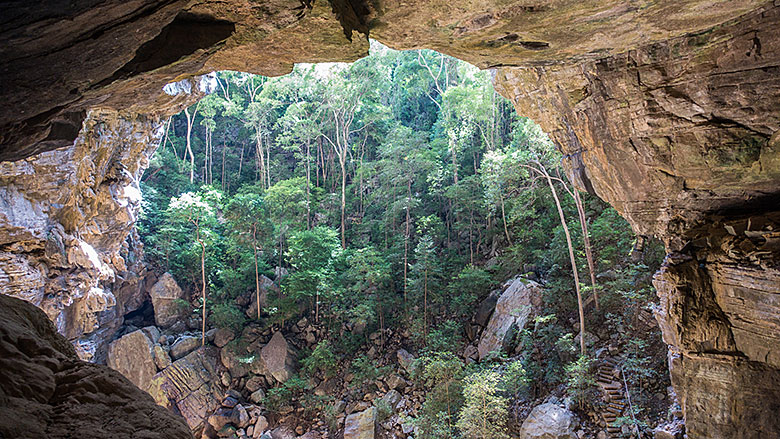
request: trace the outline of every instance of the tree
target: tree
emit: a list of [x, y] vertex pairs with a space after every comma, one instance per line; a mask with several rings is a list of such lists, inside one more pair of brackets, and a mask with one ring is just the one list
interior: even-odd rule
[[332, 268], [333, 259], [336, 255], [339, 248], [338, 235], [331, 229], [324, 227], [315, 227], [310, 230], [304, 230], [293, 233], [290, 237], [290, 245], [287, 253], [288, 261], [294, 271], [285, 279], [283, 286], [294, 300], [309, 298], [315, 298], [315, 321], [319, 321], [319, 312], [320, 296], [329, 290], [329, 279], [333, 277]]
[[226, 206], [225, 215], [230, 222], [233, 230], [241, 241], [251, 245], [254, 259], [254, 269], [256, 289], [257, 319], [261, 314], [260, 287], [258, 259], [259, 239], [269, 235], [272, 229], [267, 208], [262, 197], [255, 193], [240, 193], [230, 199]]
[[489, 370], [484, 370], [471, 374], [466, 378], [463, 391], [465, 402], [460, 412], [457, 425], [464, 437], [468, 439], [508, 439], [509, 437], [506, 431], [506, 423], [508, 404], [508, 399], [501, 394], [501, 375], [497, 371]]
[[179, 223], [190, 224], [193, 228], [195, 241], [201, 246], [201, 254], [200, 258], [201, 266], [202, 300], [202, 345], [205, 345], [206, 303], [207, 280], [206, 269], [206, 235], [211, 234], [209, 228], [216, 223], [215, 206], [221, 199], [221, 194], [213, 190], [205, 190], [197, 193], [187, 192], [177, 198], [173, 198], [169, 205], [167, 214], [169, 219]]

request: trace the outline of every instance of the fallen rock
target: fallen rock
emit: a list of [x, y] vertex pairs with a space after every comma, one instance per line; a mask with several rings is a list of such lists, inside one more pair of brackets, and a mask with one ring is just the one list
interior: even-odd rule
[[277, 331], [273, 335], [270, 341], [261, 350], [261, 360], [266, 371], [266, 376], [270, 375], [279, 382], [284, 382], [292, 376], [295, 372], [295, 353], [293, 349], [287, 342], [281, 332]]
[[576, 416], [570, 411], [555, 404], [550, 403], [546, 403], [534, 407], [530, 414], [523, 423], [519, 432], [519, 439], [576, 439], [575, 429], [578, 424]]
[[219, 407], [221, 402], [219, 398], [226, 391], [218, 378], [220, 372], [217, 357], [218, 353], [216, 348], [205, 346], [174, 362], [167, 368], [153, 377], [148, 391], [158, 404], [180, 413], [192, 430], [202, 428], [207, 417]]
[[153, 348], [153, 355], [155, 364], [158, 370], [163, 370], [168, 367], [171, 363], [171, 359], [168, 353], [159, 345], [155, 345]]
[[174, 359], [178, 359], [183, 357], [198, 348], [201, 344], [201, 339], [191, 336], [182, 336], [174, 342], [171, 348], [170, 354]]
[[109, 345], [107, 361], [108, 366], [121, 373], [142, 390], [146, 390], [157, 370], [152, 351], [152, 344], [145, 334], [142, 330], [136, 330], [114, 341]]
[[215, 332], [214, 337], [214, 344], [218, 347], [222, 348], [235, 338], [235, 334], [229, 329], [224, 328], [220, 328]]
[[254, 427], [255, 437], [258, 437], [268, 429], [269, 425], [268, 421], [265, 416], [260, 415], [257, 420]]
[[237, 378], [243, 377], [249, 373], [250, 365], [246, 361], [246, 359], [240, 356], [235, 350], [230, 347], [226, 347], [220, 350], [220, 359], [221, 363], [230, 373], [232, 377]]
[[155, 321], [156, 325], [165, 328], [169, 327], [184, 317], [186, 310], [178, 300], [182, 298], [182, 291], [172, 275], [166, 272], [160, 278], [152, 287], [149, 292], [154, 310]]
[[274, 439], [295, 439], [297, 435], [287, 426], [283, 426], [275, 429], [271, 431], [270, 436]]
[[259, 389], [250, 394], [250, 399], [253, 403], [260, 404], [262, 403], [265, 398], [265, 393], [263, 389]]
[[391, 390], [388, 392], [379, 399], [386, 403], [395, 411], [397, 405], [400, 401], [402, 397], [398, 391], [394, 390]]
[[402, 367], [407, 373], [412, 374], [415, 369], [414, 365], [415, 357], [404, 349], [399, 349], [397, 352], [397, 358], [399, 363]]
[[376, 408], [372, 407], [360, 412], [351, 414], [346, 417], [344, 429], [344, 439], [374, 439], [376, 427]]
[[479, 358], [483, 359], [491, 352], [509, 349], [514, 334], [518, 331], [523, 329], [530, 317], [541, 304], [541, 288], [538, 283], [522, 278], [517, 278], [504, 284], [504, 291], [498, 299], [492, 316], [486, 328], [482, 333], [478, 346]]

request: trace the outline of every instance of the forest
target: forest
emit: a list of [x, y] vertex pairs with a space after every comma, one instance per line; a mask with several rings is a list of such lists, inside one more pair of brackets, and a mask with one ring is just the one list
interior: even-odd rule
[[[314, 397], [312, 379], [350, 373], [354, 398], [360, 399], [387, 370], [388, 354], [402, 348], [414, 353], [415, 367], [409, 378], [425, 397], [420, 407], [402, 414], [418, 438], [509, 438], [535, 404], [553, 397], [569, 401], [572, 410], [598, 427], [597, 365], [608, 353], [620, 358], [620, 370], [632, 406], [603, 428], [626, 436], [645, 437], [668, 413], [658, 396], [667, 389], [666, 351], [657, 328], [644, 330], [641, 321], [651, 314], [655, 295], [651, 282], [664, 254], [660, 243], [636, 235], [616, 211], [594, 195], [578, 191], [565, 172], [567, 161], [535, 122], [517, 114], [511, 103], [494, 91], [490, 72], [433, 51], [395, 51], [372, 41], [372, 55], [351, 64], [298, 64], [289, 75], [273, 78], [228, 71], [215, 73], [216, 90], [165, 123], [163, 140], [142, 180], [143, 210], [137, 226], [148, 266], [157, 273], [170, 272], [189, 297], [180, 304], [206, 329], [223, 327], [241, 335], [248, 327], [289, 329], [303, 318], [322, 329], [323, 336], [300, 354], [298, 375], [268, 390], [263, 404], [270, 411], [296, 404], [327, 416], [328, 396]], [[512, 334], [508, 347], [478, 360], [461, 354], [474, 337], [471, 323], [481, 304], [507, 281], [519, 277], [541, 284], [538, 308], [527, 325]], [[279, 287], [266, 295], [269, 278]], [[379, 416], [390, 409], [376, 403]]]

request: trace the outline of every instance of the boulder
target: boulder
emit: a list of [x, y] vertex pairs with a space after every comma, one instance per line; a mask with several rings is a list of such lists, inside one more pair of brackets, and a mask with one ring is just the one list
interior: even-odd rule
[[271, 431], [270, 435], [272, 439], [295, 439], [297, 435], [287, 426], [281, 426]]
[[266, 395], [263, 389], [259, 389], [251, 393], [250, 398], [250, 399], [253, 403], [260, 404], [264, 401]]
[[153, 350], [153, 355], [155, 364], [158, 370], [163, 370], [168, 367], [171, 363], [171, 359], [168, 353], [159, 345], [154, 345]]
[[522, 278], [516, 278], [505, 283], [503, 292], [497, 301], [495, 309], [485, 329], [482, 333], [478, 346], [478, 351], [480, 360], [484, 358], [491, 352], [509, 349], [514, 334], [518, 331], [523, 329], [530, 317], [541, 304], [541, 288], [538, 283]]
[[399, 363], [406, 372], [410, 374], [414, 372], [415, 366], [414, 366], [416, 358], [414, 356], [404, 349], [399, 349], [397, 352], [397, 358]]
[[216, 346], [222, 348], [235, 338], [235, 334], [229, 329], [224, 328], [220, 328], [215, 332], [213, 341]]
[[281, 332], [277, 331], [273, 335], [270, 341], [261, 350], [261, 361], [266, 372], [266, 376], [270, 375], [279, 382], [284, 382], [292, 376], [295, 372], [295, 352], [285, 339]]
[[237, 378], [241, 378], [249, 373], [250, 365], [245, 358], [240, 356], [238, 352], [230, 347], [226, 347], [220, 350], [220, 356], [221, 364], [227, 369], [228, 369], [232, 377]]
[[266, 417], [262, 415], [260, 415], [255, 423], [254, 428], [254, 432], [253, 437], [259, 437], [269, 428], [269, 423]]
[[577, 416], [570, 411], [555, 404], [550, 403], [546, 403], [534, 407], [530, 414], [523, 423], [519, 432], [519, 439], [576, 439], [575, 429], [578, 424]]
[[170, 366], [153, 377], [148, 391], [158, 404], [181, 414], [191, 429], [195, 430], [203, 427], [205, 419], [219, 407], [221, 402], [219, 398], [225, 391], [218, 377], [220, 373], [217, 348], [207, 346], [198, 349], [184, 357], [175, 361]]
[[375, 407], [371, 407], [361, 412], [353, 413], [347, 416], [345, 421], [343, 439], [374, 439], [375, 435], [377, 413]]
[[157, 326], [165, 328], [169, 327], [181, 319], [185, 315], [186, 311], [177, 300], [182, 298], [183, 292], [171, 274], [166, 272], [160, 278], [152, 287], [149, 292], [154, 310], [155, 321]]
[[178, 359], [183, 357], [199, 347], [201, 344], [201, 339], [191, 336], [187, 336], [185, 335], [176, 340], [171, 347], [170, 355], [175, 359]]
[[142, 390], [146, 390], [157, 370], [156, 364], [152, 352], [153, 345], [142, 330], [136, 330], [114, 341], [109, 345], [107, 361], [108, 366], [121, 373]]
[[395, 411], [396, 408], [402, 397], [398, 391], [392, 389], [380, 398], [380, 400], [386, 403]]

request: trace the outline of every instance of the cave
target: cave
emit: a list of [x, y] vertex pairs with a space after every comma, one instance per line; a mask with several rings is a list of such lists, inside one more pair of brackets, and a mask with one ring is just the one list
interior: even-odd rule
[[[661, 302], [656, 314], [669, 350], [669, 368], [691, 438], [780, 438], [780, 304], [780, 249], [777, 245], [780, 180], [780, 6], [770, 1], [574, 1], [461, 3], [409, 2], [313, 2], [300, 13], [299, 2], [209, 1], [123, 1], [4, 4], [0, 76], [2, 97], [0, 175], [4, 206], [0, 214], [1, 293], [26, 299], [42, 308], [58, 330], [72, 340], [98, 326], [101, 312], [141, 291], [129, 260], [115, 260], [112, 267], [91, 258], [93, 252], [119, 254], [137, 216], [131, 202], [120, 206], [106, 201], [119, 191], [130, 202], [152, 146], [160, 141], [164, 119], [201, 98], [210, 71], [234, 70], [274, 76], [288, 73], [296, 62], [354, 61], [368, 53], [368, 36], [396, 49], [431, 48], [494, 71], [494, 86], [522, 114], [538, 122], [565, 156], [564, 166], [575, 183], [614, 206], [639, 235], [660, 237], [669, 253], [654, 282]], [[108, 372], [76, 362], [76, 353], [64, 346], [38, 314], [4, 298], [3, 311], [14, 315], [3, 319], [2, 346], [8, 352], [33, 339], [39, 349], [24, 353], [32, 363], [58, 361], [79, 378]], [[137, 437], [137, 431], [157, 432], [143, 437], [188, 437], [179, 424], [143, 405], [151, 401], [139, 396], [135, 415], [128, 415], [115, 437]], [[0, 404], [10, 396], [17, 405], [12, 413], [25, 417], [23, 379], [37, 380], [47, 394], [54, 395], [53, 373], [38, 373], [21, 379], [5, 376]], [[43, 275], [39, 267], [72, 267], [98, 286], [116, 277], [114, 290], [92, 288], [84, 295], [73, 295], [77, 273]], [[65, 400], [66, 393], [30, 402], [54, 422], [53, 407]], [[85, 430], [98, 423], [94, 416], [82, 419], [73, 407], [71, 425]], [[136, 415], [144, 409], [165, 419], [153, 425]], [[99, 437], [62, 431], [50, 437]], [[60, 313], [64, 302], [76, 304], [74, 313]], [[106, 215], [119, 220], [120, 226], [100, 223]], [[119, 378], [113, 386], [135, 388]]]

